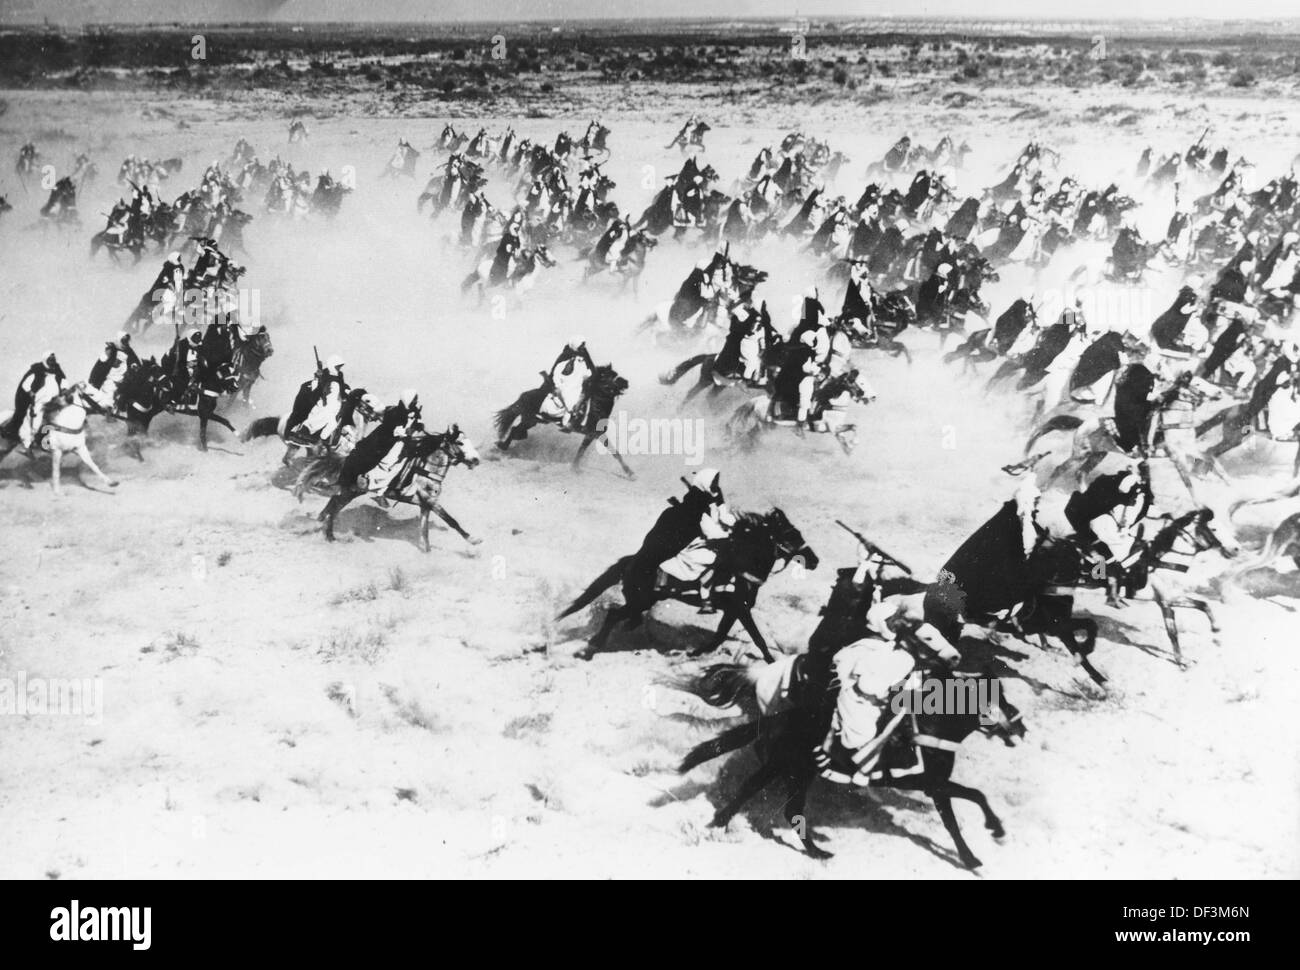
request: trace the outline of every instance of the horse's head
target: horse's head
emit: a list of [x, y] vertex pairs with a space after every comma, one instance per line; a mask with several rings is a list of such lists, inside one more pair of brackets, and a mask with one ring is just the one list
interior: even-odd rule
[[626, 391], [630, 383], [624, 378], [609, 364], [597, 366], [584, 382], [584, 389], [589, 395], [607, 400], [611, 402]]
[[1206, 507], [1197, 510], [1195, 516], [1190, 524], [1190, 537], [1198, 552], [1218, 549], [1225, 557], [1232, 558], [1240, 552], [1240, 545], [1237, 541], [1229, 523], [1225, 525], [1227, 517], [1217, 517], [1213, 509]]
[[481, 460], [478, 451], [463, 430], [458, 425], [452, 424], [442, 437], [442, 448], [449, 458], [451, 465], [462, 464], [471, 469], [477, 466]]
[[807, 543], [801, 533], [790, 521], [780, 508], [773, 508], [762, 516], [762, 523], [771, 539], [777, 561], [785, 565], [797, 560], [805, 569], [814, 570], [819, 563], [819, 558], [814, 551]]
[[851, 369], [842, 375], [842, 382], [841, 393], [847, 392], [854, 402], [862, 404], [870, 403], [876, 399], [876, 394], [873, 389], [857, 369]]

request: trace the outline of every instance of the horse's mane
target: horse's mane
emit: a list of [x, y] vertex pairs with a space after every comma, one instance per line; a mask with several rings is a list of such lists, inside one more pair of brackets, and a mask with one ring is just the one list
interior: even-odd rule
[[1148, 545], [1149, 552], [1153, 558], [1158, 558], [1169, 551], [1178, 537], [1192, 520], [1202, 515], [1205, 510], [1201, 509], [1195, 509], [1172, 519], [1155, 535]]

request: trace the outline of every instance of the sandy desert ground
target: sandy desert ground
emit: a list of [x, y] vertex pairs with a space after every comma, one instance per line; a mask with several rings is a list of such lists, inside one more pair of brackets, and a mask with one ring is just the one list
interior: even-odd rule
[[[1009, 829], [992, 845], [971, 806], [957, 805], [969, 841], [985, 863], [980, 877], [958, 866], [937, 814], [925, 798], [834, 790], [813, 791], [813, 820], [830, 836], [831, 861], [813, 862], [785, 843], [777, 797], [755, 800], [724, 832], [706, 827], [720, 796], [752, 765], [749, 754], [679, 778], [680, 756], [726, 722], [717, 711], [659, 685], [710, 622], [680, 605], [589, 663], [577, 659], [591, 614], [556, 623], [557, 610], [615, 557], [633, 549], [689, 468], [680, 456], [633, 456], [637, 480], [591, 453], [581, 475], [567, 465], [576, 441], [543, 431], [510, 456], [454, 470], [444, 493], [447, 508], [485, 541], [476, 550], [436, 526], [432, 554], [421, 554], [409, 509], [389, 513], [358, 503], [342, 519], [341, 542], [324, 543], [313, 518], [321, 500], [301, 504], [271, 483], [282, 449], [272, 441], [246, 443], [214, 430], [214, 450], [194, 449], [188, 420], [162, 418], [141, 464], [120, 449], [116, 429], [99, 426], [93, 449], [120, 484], [114, 495], [72, 486], [60, 501], [39, 470], [27, 488], [22, 458], [0, 466], [0, 673], [103, 679], [100, 721], [6, 717], [0, 725], [0, 816], [8, 834], [0, 876], [48, 878], [262, 876], [937, 877], [938, 878], [1300, 876], [1297, 574], [1267, 573], [1226, 608], [1217, 643], [1199, 617], [1187, 617], [1187, 671], [1170, 663], [1157, 609], [1138, 603], [1119, 614], [1083, 593], [1081, 604], [1103, 624], [1097, 657], [1114, 688], [1103, 699], [1080, 684], [1062, 653], [1027, 648], [1008, 689], [1030, 733], [1019, 747], [974, 738], [959, 756], [956, 778], [986, 791]], [[86, 224], [80, 232], [33, 229], [39, 202], [5, 177], [13, 210], [0, 223], [0, 387], [8, 389], [48, 345], [78, 378], [157, 270], [87, 261], [88, 237], [117, 194], [112, 173], [130, 151], [185, 158], [185, 186], [241, 137], [312, 169], [356, 167], [358, 188], [335, 223], [277, 224], [258, 214], [244, 284], [257, 289], [276, 347], [252, 410], [227, 408], [236, 426], [283, 411], [312, 368], [312, 346], [346, 355], [350, 376], [386, 396], [418, 386], [435, 422], [460, 421], [486, 454], [492, 413], [524, 391], [572, 333], [582, 333], [599, 361], [612, 361], [632, 383], [621, 404], [631, 416], [672, 417], [683, 388], [661, 388], [655, 375], [684, 355], [633, 335], [635, 324], [670, 295], [700, 252], [666, 243], [653, 253], [639, 299], [601, 282], [579, 289], [580, 266], [570, 258], [501, 320], [457, 293], [470, 261], [450, 240], [452, 223], [416, 215], [415, 198], [432, 168], [442, 120], [427, 104], [418, 118], [368, 113], [366, 98], [192, 100], [163, 92], [3, 91], [9, 110], [0, 118], [0, 152], [8, 173], [19, 143], [34, 136], [49, 155], [88, 148], [104, 176], [80, 203]], [[712, 123], [707, 154], [728, 186], [759, 148], [797, 126], [852, 157], [837, 189], [855, 197], [874, 161], [901, 132], [932, 144], [944, 131], [963, 135], [975, 149], [959, 184], [989, 185], [1030, 138], [1045, 138], [1065, 153], [1063, 167], [1097, 183], [1126, 179], [1147, 144], [1169, 150], [1213, 124], [1215, 141], [1247, 152], [1263, 174], [1282, 169], [1300, 148], [1296, 93], [992, 89], [962, 108], [938, 96], [768, 107], [667, 87], [592, 89], [581, 109], [554, 108], [551, 117], [461, 115], [458, 125], [551, 138], [598, 115], [612, 130], [614, 199], [637, 212], [681, 158], [663, 149], [686, 114], [699, 109]], [[850, 457], [826, 439], [773, 435], [753, 454], [729, 452], [721, 427], [726, 412], [705, 418], [705, 462], [720, 468], [734, 506], [782, 506], [810, 540], [823, 565], [776, 575], [759, 598], [759, 619], [784, 651], [800, 650], [837, 569], [854, 561], [851, 541], [833, 519], [853, 522], [916, 566], [932, 573], [1014, 486], [998, 469], [1019, 457], [1024, 409], [1013, 398], [983, 396], [939, 362], [932, 335], [913, 335], [916, 363], [869, 358], [878, 400], [860, 415], [860, 446]], [[744, 257], [772, 276], [759, 290], [783, 321], [814, 266], [777, 241], [757, 246]], [[1290, 452], [1248, 449], [1229, 463], [1242, 492], [1285, 479]], [[377, 178], [400, 136], [423, 151], [417, 181]], [[989, 303], [1004, 307], [1030, 281], [1004, 272]], [[289, 110], [305, 113], [313, 130], [306, 145], [285, 141]], [[1277, 509], [1237, 520], [1244, 541], [1254, 541]], [[1150, 297], [1157, 313], [1180, 280], [1155, 280]], [[1162, 228], [1168, 210], [1153, 206], [1146, 225]]]

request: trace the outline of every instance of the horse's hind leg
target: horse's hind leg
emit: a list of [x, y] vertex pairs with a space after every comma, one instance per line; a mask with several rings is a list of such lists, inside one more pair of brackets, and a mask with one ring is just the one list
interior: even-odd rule
[[106, 485], [110, 487], [117, 487], [118, 481], [109, 478], [97, 465], [92, 458], [88, 448], [83, 442], [77, 449], [77, 454], [81, 461]]
[[632, 616], [632, 610], [626, 604], [612, 609], [607, 612], [600, 628], [589, 642], [587, 647], [576, 655], [582, 659], [590, 660], [594, 654], [603, 648], [616, 625]]
[[724, 827], [746, 802], [769, 784], [778, 774], [778, 767], [773, 761], [766, 761], [741, 784], [740, 788], [732, 798], [716, 811], [710, 823], [710, 827]]
[[[60, 450], [51, 446], [52, 472], [52, 477], [51, 481], [54, 494], [57, 496], [62, 496], [60, 481], [63, 452]], [[33, 443], [33, 451], [35, 448], [35, 443]]]
[[785, 818], [799, 838], [805, 850], [811, 857], [819, 859], [830, 859], [834, 854], [816, 845], [816, 834], [805, 812], [806, 800], [813, 778], [812, 772], [803, 769], [788, 776], [788, 786], [789, 796], [784, 808]]

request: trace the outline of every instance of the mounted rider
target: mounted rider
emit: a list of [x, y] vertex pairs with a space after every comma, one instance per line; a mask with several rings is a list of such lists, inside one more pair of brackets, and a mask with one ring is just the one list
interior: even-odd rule
[[406, 389], [400, 395], [395, 405], [385, 408], [376, 427], [359, 442], [345, 461], [340, 473], [340, 485], [346, 488], [361, 487], [382, 497], [389, 490], [402, 466], [405, 439], [422, 428], [418, 393], [413, 389]]
[[178, 335], [171, 351], [173, 387], [172, 406], [182, 406], [194, 399], [195, 401], [201, 393], [201, 384], [207, 370], [203, 349], [202, 333], [195, 327], [183, 338]]
[[14, 396], [14, 411], [9, 423], [3, 430], [3, 436], [11, 438], [16, 432], [24, 451], [29, 451], [41, 424], [46, 406], [62, 391], [66, 377], [53, 351], [50, 351], [40, 360], [31, 365], [20, 380]]
[[1099, 476], [1087, 488], [1073, 493], [1065, 506], [1065, 516], [1074, 530], [1075, 542], [1090, 561], [1104, 570], [1108, 604], [1121, 607], [1120, 589], [1127, 583], [1127, 570], [1133, 563], [1132, 551], [1137, 528], [1150, 511], [1153, 501], [1148, 467], [1145, 460], [1119, 472]]
[[115, 398], [118, 385], [130, 370], [140, 365], [140, 360], [130, 342], [130, 335], [122, 331], [114, 341], [106, 342], [105, 347], [91, 368], [88, 379], [89, 385], [103, 392], [109, 401]]
[[719, 577], [715, 575], [718, 544], [730, 535], [736, 523], [736, 518], [727, 505], [720, 486], [720, 471], [708, 467], [697, 470], [687, 481], [687, 494], [680, 502], [673, 501], [647, 537], [643, 548], [650, 543], [657, 530], [671, 525], [673, 534], [664, 548], [675, 549], [658, 562], [658, 568], [665, 575], [683, 584], [697, 583], [702, 614], [715, 612], [711, 599], [711, 591]]
[[806, 651], [792, 666], [791, 692], [799, 695], [798, 707], [815, 712], [817, 743], [811, 753], [823, 779], [867, 786], [884, 745], [903, 719], [889, 708], [889, 701], [916, 673], [916, 653], [921, 647], [948, 664], [960, 657], [937, 630], [901, 602], [898, 607], [882, 601], [885, 570], [894, 564], [877, 551], [861, 543], [856, 567], [842, 568]]
[[339, 412], [349, 388], [343, 373], [346, 361], [338, 354], [331, 356], [322, 366], [318, 360], [314, 377], [301, 385], [285, 427], [285, 433], [309, 441], [333, 444], [339, 430]]
[[584, 384], [595, 370], [595, 365], [581, 336], [574, 336], [563, 349], [546, 375], [548, 391], [538, 411], [542, 416], [556, 420], [562, 429], [573, 430], [580, 428], [585, 415]]

